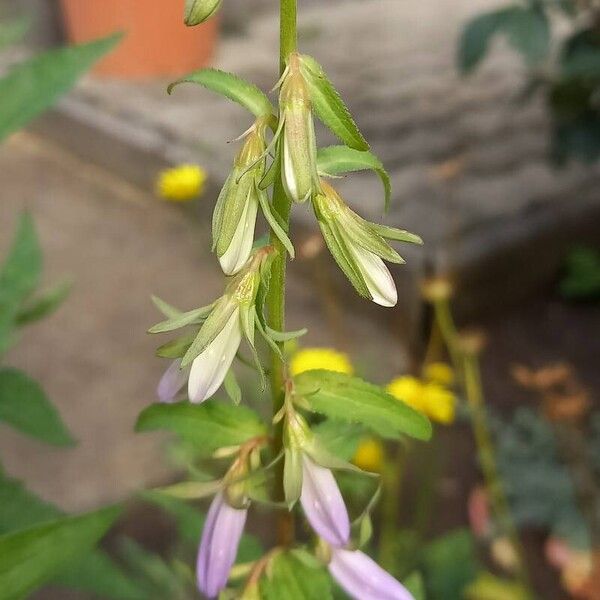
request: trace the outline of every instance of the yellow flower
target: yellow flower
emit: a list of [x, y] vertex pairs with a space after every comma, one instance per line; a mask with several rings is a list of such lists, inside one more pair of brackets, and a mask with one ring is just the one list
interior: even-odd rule
[[366, 471], [377, 473], [381, 472], [384, 459], [384, 449], [381, 442], [372, 438], [366, 438], [361, 440], [352, 461], [356, 466]]
[[170, 169], [163, 170], [159, 175], [156, 184], [156, 191], [158, 195], [167, 200], [175, 202], [183, 202], [191, 200], [201, 195], [207, 176], [206, 172], [200, 167], [195, 165], [181, 165]]
[[427, 365], [424, 370], [424, 379], [446, 386], [448, 386], [452, 384], [454, 380], [454, 372], [451, 366], [446, 363], [440, 362], [434, 362]]
[[328, 348], [306, 348], [296, 352], [292, 357], [290, 364], [290, 370], [293, 377], [303, 372], [311, 370], [322, 369], [344, 373], [351, 375], [354, 371], [353, 367], [347, 354]]
[[387, 386], [387, 391], [393, 396], [426, 415], [432, 420], [444, 424], [449, 424], [454, 422], [456, 398], [452, 392], [440, 384], [431, 382], [425, 383], [413, 376], [403, 376], [395, 379]]
[[455, 418], [455, 408], [456, 400], [455, 396], [451, 391], [436, 383], [428, 383], [423, 387], [424, 404], [425, 408], [424, 411], [427, 416], [434, 421], [444, 424], [451, 424]]

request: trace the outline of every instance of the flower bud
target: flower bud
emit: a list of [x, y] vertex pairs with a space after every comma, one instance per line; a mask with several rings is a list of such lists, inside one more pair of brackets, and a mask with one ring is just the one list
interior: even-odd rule
[[329, 249], [338, 264], [360, 295], [382, 306], [391, 307], [397, 303], [397, 290], [391, 274], [382, 259], [395, 263], [405, 262], [387, 242], [385, 238], [408, 241], [419, 240], [415, 235], [410, 240], [405, 232], [367, 222], [349, 208], [335, 190], [327, 183], [321, 180], [321, 192], [313, 196], [313, 206], [322, 232]]
[[220, 7], [222, 0], [186, 0], [184, 23], [188, 26], [195, 26], [205, 21], [216, 13]]
[[280, 145], [282, 181], [288, 197], [295, 202], [305, 202], [319, 186], [316, 158], [317, 154], [316, 141], [310, 98], [308, 88], [300, 69], [299, 56], [293, 53], [289, 58], [288, 71], [282, 82], [279, 102], [283, 129]]
[[219, 195], [213, 216], [213, 248], [216, 252], [225, 275], [232, 275], [240, 271], [249, 258], [252, 248], [259, 202], [258, 185], [264, 174], [264, 160], [260, 160], [265, 154], [265, 139], [266, 119], [259, 119], [249, 131], [243, 146], [235, 160], [233, 169], [226, 181]]

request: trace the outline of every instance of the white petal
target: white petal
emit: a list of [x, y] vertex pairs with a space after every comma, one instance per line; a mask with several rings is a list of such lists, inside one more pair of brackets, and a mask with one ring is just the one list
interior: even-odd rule
[[367, 286], [374, 302], [385, 307], [391, 307], [396, 305], [398, 299], [396, 286], [392, 277], [386, 265], [380, 257], [355, 244], [350, 244], [350, 247], [356, 260], [359, 265]]
[[160, 401], [169, 403], [173, 401], [179, 392], [184, 386], [188, 378], [189, 368], [181, 369], [181, 359], [177, 359], [172, 362], [161, 378], [157, 388], [157, 394]]
[[282, 163], [282, 181], [288, 197], [297, 202], [300, 201], [298, 190], [298, 183], [296, 179], [296, 175], [294, 165], [290, 151], [288, 136], [286, 131], [284, 129], [283, 140]]
[[216, 337], [210, 345], [193, 361], [188, 383], [188, 394], [191, 402], [200, 403], [212, 396], [221, 385], [238, 349], [241, 342], [241, 328], [239, 314], [239, 308], [236, 308], [221, 332]]
[[245, 206], [236, 230], [229, 246], [225, 253], [219, 259], [220, 263], [223, 270], [226, 275], [233, 275], [239, 271], [246, 263], [250, 255], [254, 239], [254, 235], [258, 206], [258, 201], [255, 195], [255, 190], [251, 187], [249, 191]]

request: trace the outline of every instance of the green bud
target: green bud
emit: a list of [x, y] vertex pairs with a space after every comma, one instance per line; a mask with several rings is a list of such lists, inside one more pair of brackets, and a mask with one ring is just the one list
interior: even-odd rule
[[292, 54], [289, 59], [288, 72], [283, 80], [280, 95], [280, 107], [283, 126], [280, 143], [282, 181], [288, 197], [296, 202], [305, 202], [319, 186], [316, 157], [317, 151], [310, 97], [306, 82], [300, 70], [299, 58], [297, 54]]
[[188, 26], [195, 26], [205, 21], [216, 13], [220, 7], [222, 0], [186, 0], [184, 23]]

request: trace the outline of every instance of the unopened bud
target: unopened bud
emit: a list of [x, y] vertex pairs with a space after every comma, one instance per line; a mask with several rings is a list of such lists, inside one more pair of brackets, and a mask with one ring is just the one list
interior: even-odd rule
[[188, 26], [195, 26], [207, 20], [217, 12], [221, 5], [222, 0], [186, 0], [184, 23]]

